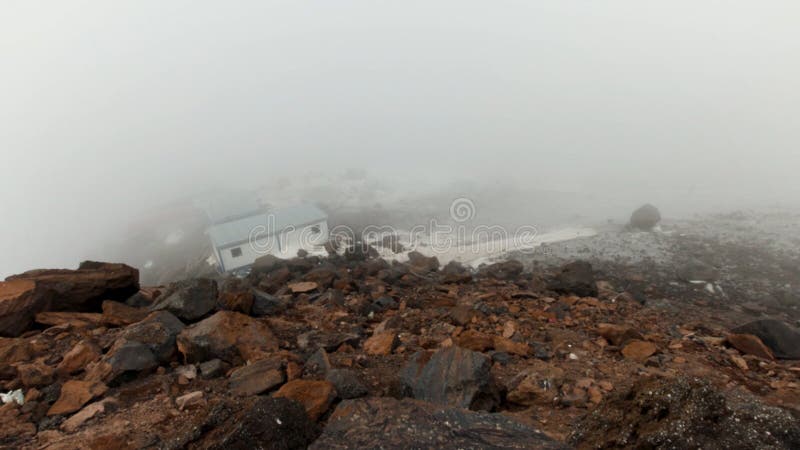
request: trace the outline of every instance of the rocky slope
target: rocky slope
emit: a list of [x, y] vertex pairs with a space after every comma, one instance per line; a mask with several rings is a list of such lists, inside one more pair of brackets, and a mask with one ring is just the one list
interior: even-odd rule
[[412, 253], [407, 263], [387, 262], [365, 248], [337, 255], [280, 260], [262, 257], [247, 279], [193, 279], [158, 287], [139, 287], [137, 271], [121, 264], [83, 263], [78, 270], [32, 271], [0, 283], [0, 335], [0, 387], [4, 393], [0, 445], [7, 448], [541, 448], [799, 448], [800, 442], [800, 365], [795, 359], [800, 340], [793, 307], [750, 299], [720, 308], [720, 296], [688, 281], [673, 286], [673, 279], [627, 265], [572, 262], [558, 269], [510, 259], [475, 270]]

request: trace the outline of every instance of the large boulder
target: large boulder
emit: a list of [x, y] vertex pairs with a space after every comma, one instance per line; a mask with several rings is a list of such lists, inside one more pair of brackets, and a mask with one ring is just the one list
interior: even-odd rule
[[583, 261], [574, 261], [563, 266], [558, 274], [556, 275], [548, 286], [549, 289], [559, 293], [576, 295], [582, 297], [597, 297], [598, 291], [592, 267], [590, 263]]
[[35, 315], [49, 309], [54, 293], [33, 280], [20, 279], [10, 281], [0, 282], [0, 336], [7, 336], [14, 337], [23, 333], [34, 323]]
[[568, 448], [535, 429], [514, 421], [506, 416], [442, 406], [410, 399], [399, 400], [386, 397], [342, 401], [332, 414], [322, 434], [309, 448], [315, 450], [360, 448], [387, 449], [427, 448], [450, 449], [563, 449]]
[[164, 295], [163, 295], [149, 308], [152, 310], [166, 310], [183, 320], [189, 322], [195, 321], [205, 316], [215, 308], [218, 294], [217, 285], [214, 280], [202, 278], [179, 281], [173, 284]]
[[297, 402], [284, 398], [260, 397], [252, 405], [245, 408], [205, 435], [201, 447], [211, 450], [237, 450], [266, 449], [285, 450], [304, 449], [319, 435], [319, 430], [316, 424], [309, 419], [303, 407]]
[[492, 361], [487, 355], [455, 346], [441, 349], [432, 354], [428, 352], [419, 352], [415, 354], [401, 372], [401, 381], [414, 398], [439, 404], [478, 410], [492, 410], [499, 402], [499, 393], [490, 372]]
[[651, 204], [646, 204], [634, 211], [630, 219], [630, 226], [636, 229], [648, 231], [652, 230], [661, 220], [661, 215], [658, 209]]
[[139, 291], [139, 271], [125, 264], [86, 261], [80, 264], [78, 270], [58, 269], [39, 269], [8, 277], [5, 281], [20, 280], [32, 280], [42, 287], [54, 291], [56, 295], [50, 309], [58, 311], [76, 311], [99, 310], [103, 300], [125, 300]]
[[201, 362], [217, 358], [234, 365], [240, 365], [247, 360], [254, 360], [261, 359], [273, 352], [278, 350], [278, 340], [267, 325], [256, 319], [233, 311], [219, 311], [214, 315], [186, 328], [178, 335], [177, 340], [178, 349], [189, 362]]
[[124, 340], [142, 343], [148, 347], [159, 362], [164, 363], [169, 362], [175, 352], [177, 335], [186, 327], [177, 317], [167, 311], [157, 311], [150, 314], [143, 320], [125, 328], [118, 338], [120, 340]]
[[732, 332], [738, 334], [749, 334], [757, 336], [765, 345], [771, 349], [774, 356], [780, 359], [800, 359], [800, 331], [779, 320], [771, 319], [764, 319], [754, 321], [733, 329]]
[[622, 391], [605, 400], [578, 424], [571, 440], [579, 448], [656, 448], [693, 449], [706, 448], [749, 449], [779, 449], [800, 448], [800, 423], [789, 411], [764, 405], [755, 397], [733, 391], [720, 392], [706, 381], [695, 379], [665, 379], [649, 378], [638, 381], [630, 390]]

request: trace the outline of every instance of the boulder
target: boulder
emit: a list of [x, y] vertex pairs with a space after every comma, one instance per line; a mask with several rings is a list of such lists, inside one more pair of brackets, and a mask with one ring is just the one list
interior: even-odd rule
[[284, 362], [279, 358], [274, 357], [256, 361], [243, 367], [236, 368], [231, 374], [229, 381], [229, 388], [234, 394], [242, 396], [256, 395], [267, 391], [281, 384], [285, 381], [285, 376], [282, 367]]
[[366, 448], [396, 450], [412, 448], [424, 449], [536, 449], [551, 450], [568, 448], [535, 429], [517, 422], [504, 415], [476, 412], [408, 399], [399, 400], [387, 397], [344, 400], [332, 414], [322, 434], [309, 448], [314, 450], [333, 449]]
[[564, 294], [569, 294], [576, 295], [580, 297], [597, 297], [598, 291], [592, 267], [590, 263], [583, 261], [575, 261], [562, 267], [560, 271], [553, 279], [548, 286], [550, 290]]
[[774, 319], [763, 319], [751, 322], [731, 330], [733, 333], [742, 334], [751, 334], [757, 336], [765, 345], [771, 349], [774, 356], [780, 359], [800, 359], [800, 331], [797, 329], [781, 321]]
[[22, 279], [10, 281], [0, 282], [0, 336], [8, 336], [13, 337], [18, 336], [29, 329], [34, 322], [35, 315], [49, 309], [54, 293], [33, 280]]
[[636, 229], [648, 231], [652, 230], [661, 220], [660, 211], [654, 206], [650, 204], [645, 204], [633, 212], [630, 219], [630, 226]]
[[333, 383], [326, 381], [308, 380], [298, 379], [290, 381], [281, 387], [273, 396], [276, 398], [287, 398], [298, 402], [303, 405], [307, 414], [311, 420], [315, 421], [327, 411], [333, 401], [336, 397], [336, 391]]
[[226, 450], [277, 449], [296, 450], [304, 449], [320, 434], [317, 425], [309, 419], [302, 406], [294, 401], [284, 398], [260, 397], [251, 406], [241, 405], [245, 409], [229, 419], [203, 436], [203, 443], [200, 447], [212, 450]]
[[499, 402], [499, 394], [490, 372], [492, 361], [487, 355], [455, 346], [441, 349], [432, 354], [428, 352], [419, 352], [413, 355], [410, 361], [402, 370], [400, 375], [402, 384], [408, 388], [414, 398], [440, 404], [476, 410], [492, 410]]
[[217, 285], [214, 280], [202, 278], [186, 280], [175, 283], [150, 307], [150, 311], [162, 310], [166, 310], [183, 320], [189, 322], [195, 321], [205, 316], [215, 308], [218, 296]]
[[76, 311], [99, 310], [100, 305], [103, 300], [124, 300], [139, 291], [139, 275], [138, 270], [124, 264], [107, 263], [87, 261], [80, 264], [78, 270], [56, 269], [44, 269], [34, 270], [6, 278], [7, 281], [16, 280], [31, 280], [44, 288], [55, 292], [56, 296], [51, 305], [51, 310], [62, 311]]
[[188, 327], [181, 331], [177, 338], [178, 349], [189, 362], [201, 362], [216, 358], [220, 359], [233, 365], [241, 365], [244, 361], [260, 359], [279, 349], [278, 340], [267, 325], [253, 318], [239, 313], [228, 311], [220, 311], [210, 317]]

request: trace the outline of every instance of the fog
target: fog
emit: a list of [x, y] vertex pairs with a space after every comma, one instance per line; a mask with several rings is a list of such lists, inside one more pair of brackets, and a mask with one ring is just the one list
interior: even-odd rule
[[436, 193], [464, 182], [478, 193], [491, 185], [496, 193], [512, 185], [516, 192], [554, 191], [588, 195], [621, 209], [576, 211], [600, 220], [629, 211], [647, 201], [657, 202], [665, 216], [775, 204], [791, 207], [800, 201], [800, 113], [800, 5], [795, 1], [564, 2], [384, 1], [291, 2], [287, 1], [75, 1], [65, 2], [4, 1], [0, 7], [0, 276], [38, 267], [75, 267], [82, 258], [103, 258], [105, 242], [123, 239], [127, 224], [151, 208], [213, 189], [258, 187], [284, 177], [300, 185], [356, 167], [397, 192]]

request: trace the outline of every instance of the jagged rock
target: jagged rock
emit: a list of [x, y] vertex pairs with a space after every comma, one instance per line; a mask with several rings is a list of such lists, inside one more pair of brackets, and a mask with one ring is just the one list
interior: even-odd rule
[[60, 429], [67, 433], [73, 433], [84, 424], [88, 421], [97, 416], [107, 412], [112, 412], [120, 406], [118, 402], [113, 396], [99, 401], [89, 404], [84, 407], [77, 413], [72, 416], [61, 424]]
[[285, 266], [285, 260], [282, 259], [270, 254], [267, 254], [256, 259], [251, 267], [251, 276], [256, 275], [260, 275], [269, 273], [277, 269]]
[[284, 398], [261, 397], [254, 403], [240, 414], [236, 415], [203, 437], [205, 443], [202, 447], [211, 450], [247, 450], [256, 449], [297, 450], [304, 449], [318, 436], [319, 432], [317, 425], [309, 419], [302, 406], [297, 402]]
[[288, 306], [288, 302], [262, 291], [254, 289], [253, 291], [253, 303], [251, 311], [252, 315], [257, 317], [277, 315], [285, 311]]
[[57, 367], [56, 371], [61, 374], [68, 375], [78, 372], [86, 368], [89, 364], [99, 360], [102, 355], [101, 349], [94, 343], [88, 340], [82, 340], [76, 344], [73, 348], [64, 355], [62, 360]]
[[314, 349], [321, 348], [329, 352], [337, 350], [341, 345], [346, 343], [352, 346], [358, 345], [359, 336], [351, 333], [329, 332], [318, 330], [314, 330], [297, 336], [297, 344], [300, 349]]
[[549, 289], [559, 293], [572, 294], [582, 297], [596, 297], [598, 292], [592, 267], [588, 262], [582, 261], [576, 261], [563, 266], [559, 274], [557, 274], [548, 286]]
[[142, 309], [134, 307], [115, 301], [105, 301], [102, 303], [103, 319], [104, 323], [117, 326], [126, 326], [143, 320], [149, 313], [146, 309]]
[[752, 355], [769, 360], [773, 360], [774, 357], [771, 351], [757, 336], [750, 334], [730, 334], [726, 339], [729, 344], [744, 354]]
[[35, 319], [36, 323], [52, 326], [62, 326], [67, 325], [76, 328], [96, 328], [102, 326], [104, 323], [103, 315], [98, 313], [70, 312], [62, 312], [49, 311], [36, 314]]
[[434, 256], [427, 257], [417, 251], [408, 252], [408, 264], [414, 271], [421, 272], [433, 272], [438, 270], [440, 265], [438, 259]]
[[490, 373], [491, 359], [483, 354], [455, 346], [439, 350], [432, 354], [428, 352], [419, 352], [413, 355], [408, 364], [401, 371], [401, 382], [409, 388], [414, 398], [440, 404], [476, 410], [491, 410], [499, 403], [499, 395]]
[[167, 311], [157, 311], [150, 314], [144, 319], [136, 323], [125, 328], [119, 336], [119, 339], [143, 343], [148, 347], [159, 362], [164, 363], [168, 362], [175, 353], [177, 336], [186, 326], [176, 317]]
[[567, 447], [549, 438], [542, 433], [500, 414], [494, 414], [447, 407], [410, 399], [399, 400], [387, 397], [345, 400], [336, 408], [322, 434], [309, 448], [313, 450], [361, 448], [399, 449], [416, 448], [459, 449], [542, 449], [546, 450], [563, 449]]
[[800, 448], [800, 423], [790, 412], [774, 407], [765, 406], [749, 395], [730, 393], [727, 398], [707, 382], [697, 379], [662, 379], [650, 378], [639, 381], [628, 391], [621, 392], [605, 400], [576, 426], [576, 431], [571, 438], [572, 443], [581, 448], [733, 448], [737, 449]]
[[765, 345], [771, 349], [774, 356], [780, 359], [800, 359], [800, 331], [779, 320], [771, 319], [764, 319], [754, 321], [733, 329], [732, 332], [739, 334], [751, 334], [757, 336]]
[[32, 280], [16, 280], [0, 282], [0, 336], [17, 336], [28, 330], [33, 323], [36, 314], [49, 309], [53, 296], [53, 291], [46, 289]]
[[166, 310], [183, 320], [190, 322], [200, 319], [214, 309], [216, 305], [218, 294], [216, 282], [213, 280], [200, 278], [187, 280], [175, 283], [169, 288], [168, 292], [161, 296], [150, 308], [151, 311], [162, 310]]
[[397, 334], [393, 332], [385, 332], [383, 333], [377, 334], [367, 339], [363, 345], [364, 351], [369, 355], [387, 355], [391, 354], [395, 347], [399, 344], [399, 340]]
[[60, 395], [57, 401], [47, 412], [48, 416], [67, 414], [78, 411], [88, 402], [94, 398], [102, 395], [108, 390], [107, 386], [99, 382], [75, 380], [69, 380], [62, 385]]
[[230, 374], [229, 387], [234, 394], [242, 396], [246, 396], [259, 394], [269, 390], [281, 384], [285, 381], [285, 377], [282, 367], [284, 362], [279, 358], [274, 357], [256, 361], [242, 367], [236, 369]]
[[303, 370], [308, 375], [319, 376], [323, 375], [332, 368], [331, 362], [327, 353], [323, 348], [320, 348], [310, 356], [305, 362]]
[[189, 362], [200, 362], [215, 358], [220, 359], [234, 365], [240, 365], [246, 360], [252, 360], [259, 359], [278, 349], [278, 340], [267, 325], [253, 318], [239, 313], [228, 311], [220, 311], [210, 317], [188, 327], [181, 331], [177, 338], [178, 349]]
[[336, 396], [336, 391], [334, 386], [331, 382], [327, 381], [305, 380], [299, 379], [290, 381], [281, 387], [273, 396], [277, 398], [288, 398], [296, 401], [303, 405], [310, 419], [315, 421], [328, 410], [332, 402]]
[[524, 268], [523, 264], [520, 262], [514, 259], [510, 260], [499, 262], [483, 267], [479, 271], [479, 275], [493, 278], [501, 280], [512, 280], [517, 278], [523, 272]]
[[637, 229], [648, 231], [652, 230], [661, 220], [661, 216], [659, 210], [654, 206], [650, 204], [646, 204], [634, 211], [631, 216], [630, 221], [630, 226]]
[[362, 397], [368, 394], [368, 390], [360, 380], [354, 371], [347, 369], [332, 369], [327, 372], [325, 379], [333, 384], [340, 399], [350, 399]]
[[26, 272], [6, 278], [7, 281], [16, 280], [30, 280], [35, 281], [37, 285], [49, 290], [54, 291], [56, 296], [53, 300], [50, 309], [57, 311], [77, 311], [98, 310], [102, 300], [124, 300], [139, 291], [139, 275], [138, 270], [124, 264], [107, 263], [87, 261], [80, 264], [78, 270], [56, 269], [39, 269]]
[[118, 339], [107, 353], [98, 363], [90, 365], [87, 369], [87, 380], [111, 382], [121, 375], [127, 372], [138, 372], [153, 369], [158, 366], [158, 360], [148, 345], [137, 341], [130, 341], [123, 339]]
[[469, 270], [465, 266], [454, 260], [447, 263], [441, 270], [443, 277], [442, 281], [445, 283], [465, 283], [472, 280], [472, 276]]
[[219, 296], [218, 300], [221, 308], [226, 310], [240, 312], [247, 315], [251, 314], [254, 302], [254, 294], [248, 283], [244, 280], [236, 278], [228, 278], [219, 286]]

